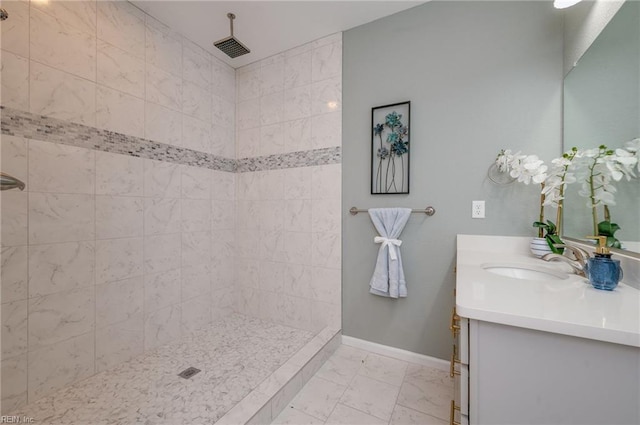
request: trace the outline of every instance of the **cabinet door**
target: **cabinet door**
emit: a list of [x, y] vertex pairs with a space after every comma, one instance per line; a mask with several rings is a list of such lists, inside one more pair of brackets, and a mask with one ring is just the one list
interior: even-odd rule
[[[471, 395], [472, 401], [471, 422], [475, 424], [580, 424], [640, 424], [639, 402], [640, 396], [639, 373], [640, 349], [634, 347], [485, 322], [478, 322], [476, 337], [471, 326]], [[474, 399], [477, 409], [477, 416], [473, 411]]]

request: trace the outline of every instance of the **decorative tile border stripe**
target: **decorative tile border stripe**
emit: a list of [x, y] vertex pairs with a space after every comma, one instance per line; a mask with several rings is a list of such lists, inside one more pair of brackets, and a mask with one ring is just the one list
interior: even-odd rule
[[301, 151], [284, 154], [273, 155], [251, 158], [244, 158], [237, 160], [236, 172], [248, 172], [303, 167], [341, 163], [341, 147], [337, 146], [335, 147], [318, 149], [306, 151]]
[[230, 172], [235, 172], [236, 164], [235, 159], [226, 158], [207, 153], [156, 142], [146, 139], [105, 130], [71, 122], [0, 106], [1, 130], [3, 134], [97, 150], [107, 152], [192, 166]]
[[231, 172], [246, 172], [303, 167], [341, 163], [341, 146], [334, 147], [251, 158], [245, 158], [237, 160], [207, 153], [170, 145], [67, 121], [0, 106], [1, 133], [24, 138], [68, 145], [107, 152], [222, 171]]

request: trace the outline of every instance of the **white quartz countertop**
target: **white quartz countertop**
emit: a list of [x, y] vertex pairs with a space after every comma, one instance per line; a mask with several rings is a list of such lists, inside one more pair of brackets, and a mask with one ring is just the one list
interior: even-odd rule
[[531, 238], [470, 235], [458, 235], [457, 250], [456, 308], [459, 315], [467, 318], [632, 346], [640, 347], [640, 291], [621, 282], [613, 291], [595, 290], [585, 278], [570, 273], [568, 279], [547, 281], [518, 279], [497, 275], [482, 268], [486, 264], [513, 264], [532, 265], [554, 270], [562, 273], [572, 271], [568, 264], [557, 262], [545, 262], [529, 254], [528, 243]]

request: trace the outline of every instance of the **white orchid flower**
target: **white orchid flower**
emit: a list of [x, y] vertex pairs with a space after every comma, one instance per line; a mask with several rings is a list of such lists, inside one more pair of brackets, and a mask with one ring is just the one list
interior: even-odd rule
[[635, 165], [638, 164], [639, 158], [637, 157], [631, 152], [624, 149], [616, 149], [614, 157], [613, 162], [607, 165], [611, 170], [623, 174], [618, 178], [614, 177], [615, 181], [619, 181], [622, 177], [626, 177], [627, 181], [631, 180], [631, 178], [635, 178], [636, 176], [633, 170]]
[[626, 142], [625, 146], [628, 151], [636, 153], [640, 151], [640, 138], [637, 138], [630, 141]]
[[560, 202], [565, 198], [562, 196], [560, 196], [560, 192], [557, 190], [553, 190], [545, 194], [543, 205], [547, 206], [551, 206], [555, 208], [559, 207]]
[[515, 154], [510, 151], [512, 150], [502, 150], [497, 157], [495, 162], [500, 172], [508, 172], [513, 164], [514, 160], [520, 156], [521, 156], [520, 152], [515, 153]]
[[577, 148], [574, 148], [566, 152], [560, 157], [556, 158], [551, 161], [552, 166], [544, 183], [542, 193], [545, 198], [543, 205], [548, 205], [556, 208], [560, 208], [564, 197], [564, 191], [567, 185], [576, 181], [574, 174], [569, 171], [578, 152]]
[[613, 180], [618, 181], [620, 181], [624, 176], [625, 175], [621, 169], [617, 165], [613, 159], [612, 160], [606, 161], [605, 166], [606, 164], [607, 171]]
[[592, 158], [597, 157], [600, 153], [600, 149], [598, 148], [592, 148], [594, 149], [589, 149], [581, 151], [580, 150], [577, 156], [577, 157], [582, 158]]
[[613, 193], [603, 190], [596, 190], [594, 195], [594, 199], [605, 205], [609, 205], [612, 206], [616, 205]]
[[565, 177], [565, 183], [567, 184], [571, 184], [576, 182], [577, 180], [576, 175], [573, 173], [568, 172]]
[[632, 154], [636, 159], [637, 169], [640, 174], [640, 138], [637, 138], [630, 141], [626, 142], [625, 146], [626, 150]]
[[550, 174], [545, 181], [545, 184], [542, 193], [546, 195], [560, 187], [563, 183], [561, 178], [557, 175], [553, 174]]
[[588, 199], [587, 206], [593, 211], [594, 223], [596, 222], [597, 214], [596, 210], [599, 205], [605, 207], [605, 220], [609, 220], [609, 212], [606, 207], [616, 205], [615, 198], [616, 190], [615, 183], [625, 178], [629, 181], [640, 173], [640, 137], [626, 143], [624, 148], [610, 150], [605, 145], [601, 145], [596, 148], [579, 150], [575, 147], [564, 153], [561, 157], [552, 160], [549, 168], [535, 155], [514, 157], [510, 165], [510, 172], [511, 176], [526, 184], [531, 182], [542, 183], [542, 205], [558, 208], [558, 222], [561, 222], [561, 213], [565, 190], [567, 185], [580, 181], [581, 185], [579, 195]]
[[511, 177], [516, 178], [518, 181], [528, 185], [532, 181], [535, 183], [540, 184], [544, 182], [547, 176], [546, 172], [548, 167], [535, 155], [529, 155], [517, 158], [513, 163], [510, 173]]
[[632, 151], [625, 149], [619, 148], [615, 150], [615, 154], [619, 161], [634, 165], [638, 162], [637, 158], [634, 156]]
[[560, 158], [556, 158], [551, 161], [553, 165], [560, 168], [563, 167], [571, 165], [572, 161], [570, 159], [563, 157], [558, 157]]

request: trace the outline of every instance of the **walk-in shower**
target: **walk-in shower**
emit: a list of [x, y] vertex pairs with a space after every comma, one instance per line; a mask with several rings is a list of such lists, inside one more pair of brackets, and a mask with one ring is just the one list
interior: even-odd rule
[[[10, 18], [2, 24], [3, 79], [1, 137], [2, 172], [0, 176], [1, 354], [0, 416], [24, 417], [43, 425], [126, 424], [269, 423], [340, 344], [341, 284], [340, 111], [309, 108], [296, 122], [306, 121], [309, 134], [305, 143], [291, 131], [293, 145], [284, 145], [289, 101], [271, 92], [283, 93], [285, 70], [308, 69], [309, 77], [300, 88], [312, 94], [311, 87], [331, 87], [331, 101], [340, 102], [342, 38], [338, 33], [291, 51], [303, 62], [285, 62], [285, 51], [238, 71], [211, 52], [212, 42], [225, 34], [209, 37], [200, 45], [127, 1], [2, 2]], [[236, 133], [243, 130], [245, 112], [236, 113], [240, 99], [255, 81], [261, 81], [254, 104], [267, 105], [261, 98], [279, 100], [271, 109], [283, 111], [261, 129], [267, 106], [248, 113], [264, 143], [247, 158], [237, 150]], [[269, 129], [282, 128], [280, 150], [267, 146]], [[275, 86], [263, 78], [276, 60]], [[311, 122], [324, 128], [312, 147]], [[245, 80], [247, 70], [261, 70], [256, 79]], [[257, 158], [261, 152], [269, 157], [266, 163]]]

